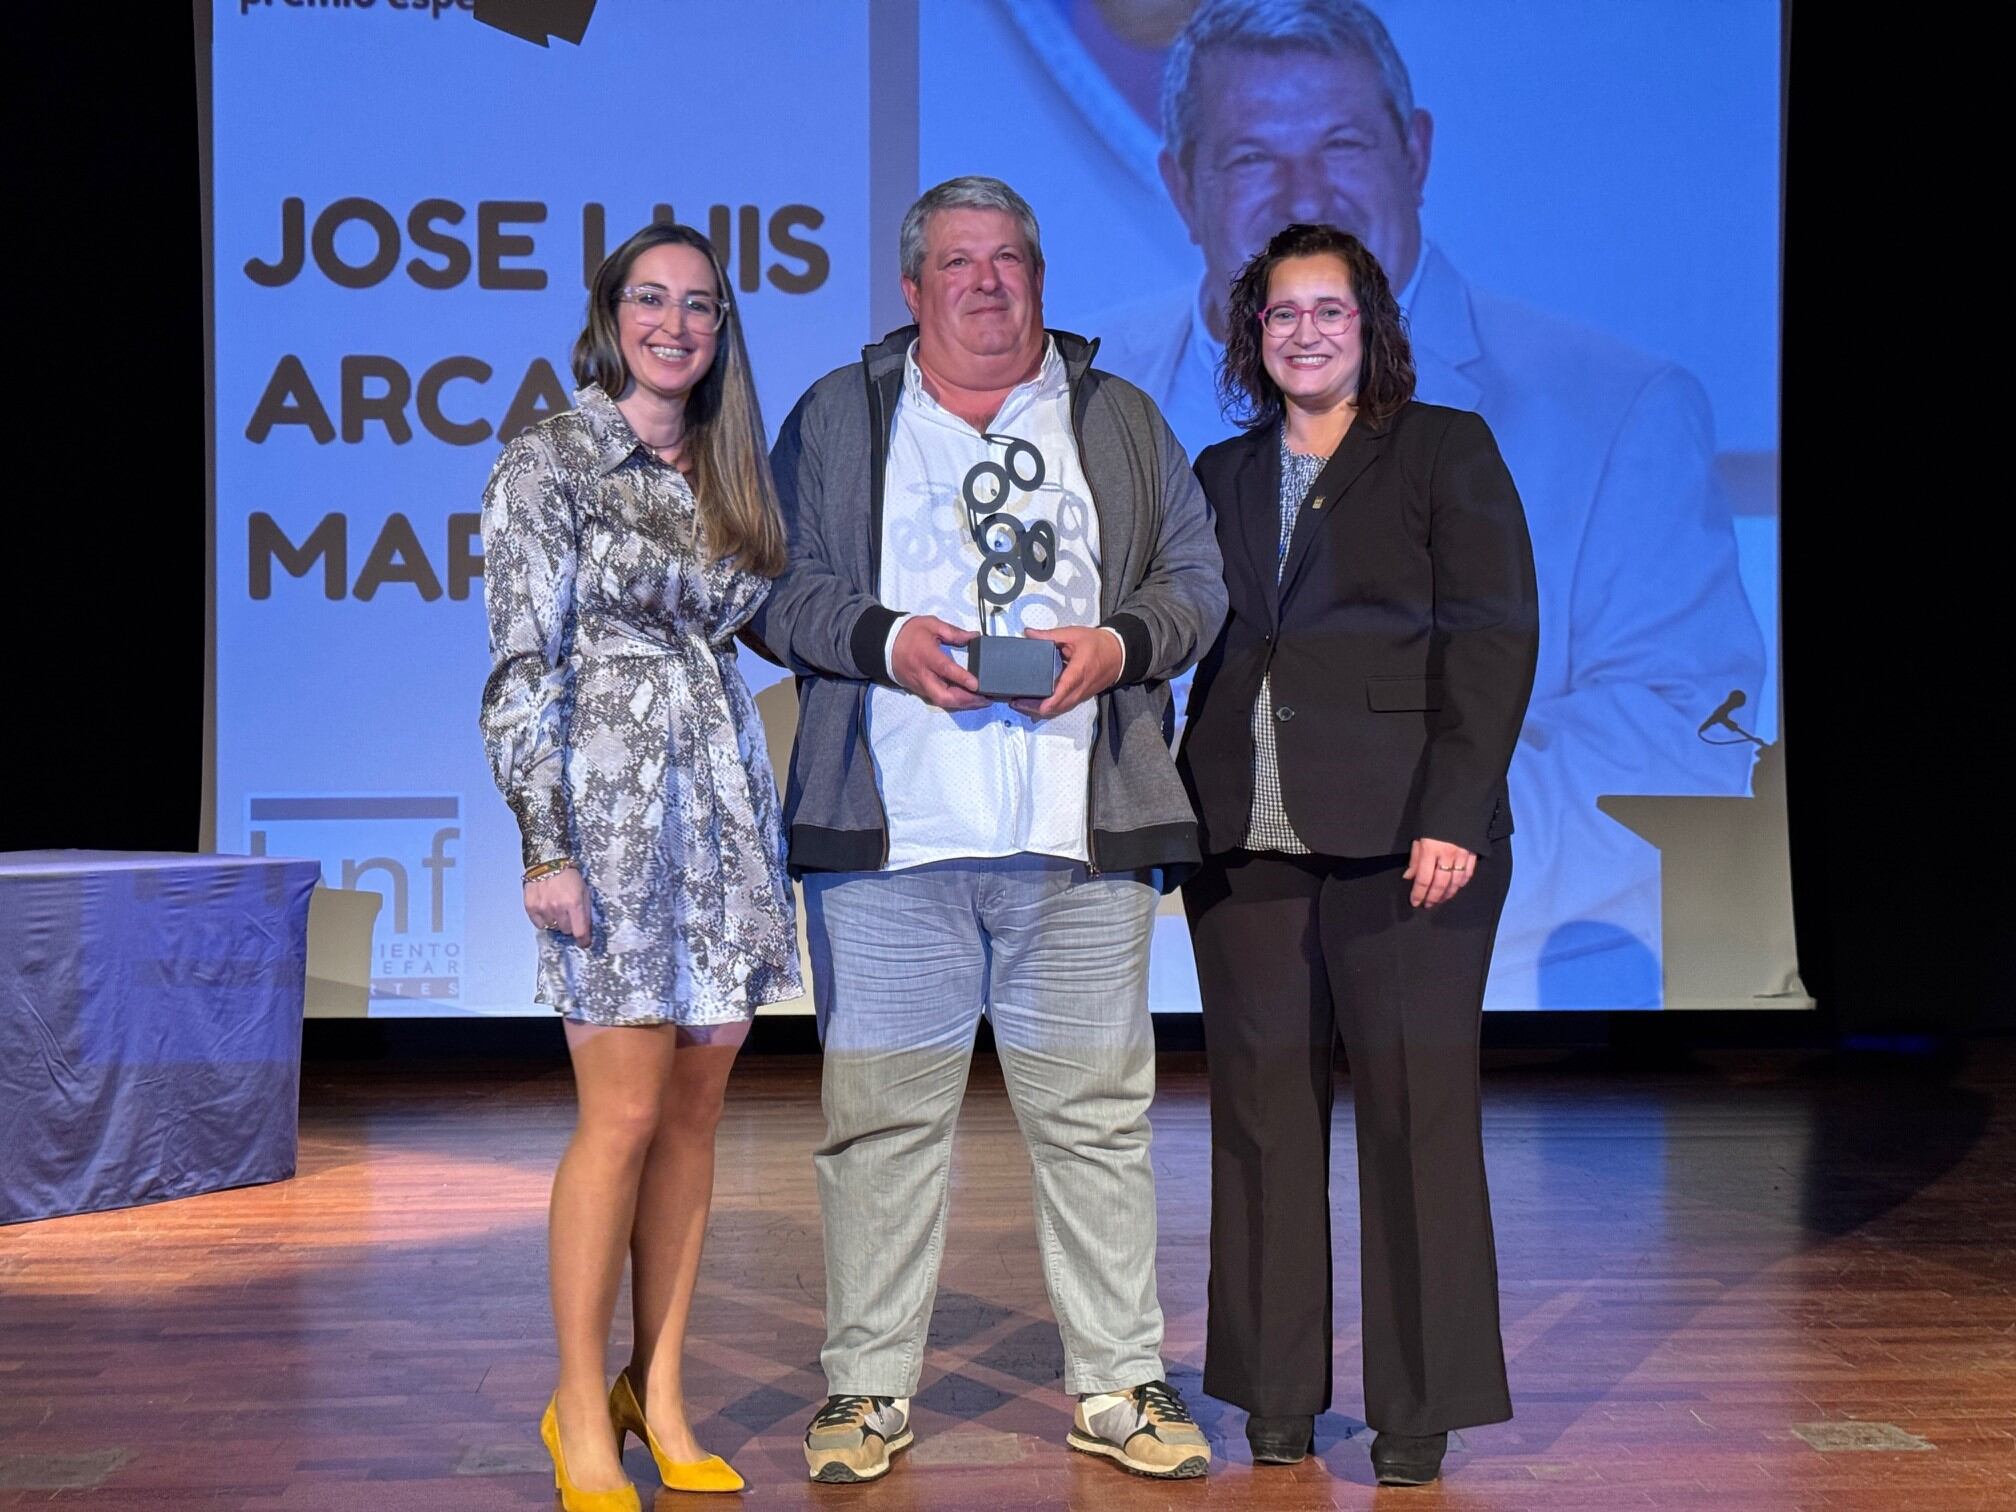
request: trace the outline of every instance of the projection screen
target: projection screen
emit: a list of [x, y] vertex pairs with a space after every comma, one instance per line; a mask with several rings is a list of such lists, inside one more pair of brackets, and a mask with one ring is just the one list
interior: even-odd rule
[[[1774, 0], [1404, 0], [1217, 4], [1219, 39], [1184, 32], [1192, 0], [347, 0], [225, 0], [197, 7], [205, 99], [214, 443], [210, 845], [319, 859], [327, 887], [381, 896], [370, 952], [368, 1012], [388, 1016], [536, 1013], [515, 827], [486, 769], [474, 715], [486, 672], [479, 497], [502, 441], [570, 403], [569, 349], [582, 321], [585, 280], [606, 248], [665, 214], [701, 227], [721, 250], [744, 315], [765, 417], [774, 427], [808, 384], [902, 322], [895, 226], [918, 190], [957, 173], [994, 173], [1024, 192], [1042, 221], [1048, 324], [1101, 339], [1098, 364], [1147, 388], [1191, 451], [1231, 433], [1212, 396], [1223, 279], [1284, 214], [1327, 219], [1394, 247], [1424, 400], [1480, 410], [1496, 432], [1528, 510], [1542, 595], [1541, 671], [1511, 777], [1518, 860], [1486, 1003], [1496, 1009], [1801, 1007], [1789, 911], [1777, 633], [1782, 16]], [[1192, 1011], [1197, 993], [1179, 903], [1159, 915], [1150, 991], [1157, 1012]], [[743, 654], [781, 770], [795, 711], [789, 678]], [[1411, 176], [1377, 162], [1364, 126], [1381, 111], [1407, 136]], [[1322, 41], [1367, 9], [1383, 23], [1386, 47]]]

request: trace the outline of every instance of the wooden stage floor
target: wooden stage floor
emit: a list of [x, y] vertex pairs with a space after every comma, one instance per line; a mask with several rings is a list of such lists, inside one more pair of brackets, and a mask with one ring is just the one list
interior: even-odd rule
[[[991, 1058], [977, 1063], [958, 1148], [952, 1223], [913, 1449], [879, 1485], [836, 1489], [806, 1484], [797, 1440], [816, 1396], [823, 1288], [810, 1150], [819, 1128], [815, 1059], [749, 1055], [738, 1070], [720, 1142], [722, 1177], [689, 1358], [703, 1438], [743, 1468], [754, 1505], [910, 1509], [1316, 1507], [1412, 1509], [2016, 1509], [2016, 1048], [2005, 1041], [1948, 1062], [1787, 1052], [1707, 1053], [1659, 1071], [1527, 1054], [1487, 1075], [1488, 1139], [1516, 1420], [1463, 1434], [1439, 1488], [1376, 1491], [1361, 1426], [1350, 1120], [1339, 1125], [1337, 1403], [1302, 1467], [1254, 1470], [1238, 1412], [1200, 1396], [1207, 1215], [1207, 1110], [1200, 1059], [1166, 1055], [1155, 1122], [1168, 1365], [1214, 1440], [1220, 1464], [1208, 1483], [1139, 1482], [1062, 1447], [1069, 1409], [1032, 1231], [1027, 1164]], [[288, 1183], [0, 1230], [0, 1506], [427, 1509], [546, 1507], [554, 1502], [534, 1428], [552, 1373], [542, 1260], [546, 1184], [570, 1123], [571, 1088], [560, 1066], [311, 1065], [304, 1084], [300, 1175]], [[656, 1480], [635, 1448], [627, 1462], [648, 1496]], [[659, 1509], [709, 1500], [660, 1494]]]

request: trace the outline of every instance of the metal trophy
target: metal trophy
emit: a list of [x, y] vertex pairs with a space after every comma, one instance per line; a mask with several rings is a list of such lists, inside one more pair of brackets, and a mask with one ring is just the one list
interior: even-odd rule
[[[1021, 595], [1029, 581], [1049, 582], [1056, 569], [1056, 534], [1050, 522], [1040, 520], [1026, 527], [1005, 509], [1012, 489], [1032, 494], [1046, 479], [1044, 456], [1033, 443], [1008, 435], [988, 433], [985, 440], [1007, 447], [1002, 462], [981, 461], [968, 470], [961, 488], [969, 532], [982, 557], [976, 580], [983, 633], [966, 647], [968, 669], [978, 681], [980, 695], [994, 700], [1047, 698], [1054, 690], [1063, 659], [1055, 643], [993, 631], [1004, 624], [1006, 607]], [[989, 479], [995, 484], [990, 497], [981, 498], [979, 489]]]

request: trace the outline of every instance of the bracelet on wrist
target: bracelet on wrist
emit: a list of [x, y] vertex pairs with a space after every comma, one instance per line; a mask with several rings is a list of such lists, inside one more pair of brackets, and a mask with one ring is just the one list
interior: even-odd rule
[[524, 882], [529, 883], [574, 868], [575, 863], [569, 858], [558, 858], [538, 863], [526, 870], [523, 875]]

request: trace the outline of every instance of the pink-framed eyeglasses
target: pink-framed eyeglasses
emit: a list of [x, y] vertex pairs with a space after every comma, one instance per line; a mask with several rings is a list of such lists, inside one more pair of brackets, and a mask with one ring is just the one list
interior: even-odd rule
[[1269, 305], [1258, 314], [1258, 322], [1267, 334], [1277, 337], [1290, 336], [1298, 330], [1304, 315], [1311, 317], [1318, 333], [1327, 336], [1339, 336], [1345, 333], [1360, 312], [1358, 308], [1345, 305], [1339, 300], [1325, 299], [1307, 307], [1284, 301]]

